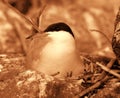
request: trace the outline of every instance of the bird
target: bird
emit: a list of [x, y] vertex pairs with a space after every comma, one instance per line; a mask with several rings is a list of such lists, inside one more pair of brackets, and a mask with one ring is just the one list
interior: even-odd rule
[[82, 61], [82, 60], [78, 54], [78, 51], [76, 46], [75, 37], [71, 29], [66, 23], [62, 22], [58, 22], [50, 25], [43, 31], [45, 33], [37, 33], [33, 36], [28, 48], [27, 57], [27, 68], [34, 70], [38, 72], [41, 72], [48, 75], [53, 75], [57, 73], [60, 73], [55, 77], [66, 77], [66, 76], [71, 74], [72, 72], [72, 76], [78, 76], [83, 74], [84, 72], [84, 65]]

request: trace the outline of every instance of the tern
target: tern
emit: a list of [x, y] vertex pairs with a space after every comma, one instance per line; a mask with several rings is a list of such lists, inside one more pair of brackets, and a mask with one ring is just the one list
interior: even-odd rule
[[81, 59], [79, 55], [78, 56], [78, 51], [77, 49], [74, 35], [71, 29], [67, 24], [62, 22], [57, 22], [59, 23], [54, 23], [48, 26], [44, 31], [44, 33], [36, 33], [36, 35], [34, 35], [29, 45], [27, 56], [27, 67], [33, 70], [44, 73], [50, 75], [57, 73], [60, 73], [56, 76], [59, 77], [65, 77], [68, 73], [72, 73], [72, 75], [77, 76], [77, 75], [81, 75], [84, 71], [84, 64], [83, 64]]

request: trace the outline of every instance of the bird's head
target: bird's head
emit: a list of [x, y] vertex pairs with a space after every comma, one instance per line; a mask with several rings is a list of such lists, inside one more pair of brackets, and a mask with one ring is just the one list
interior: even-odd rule
[[70, 27], [66, 24], [62, 22], [58, 22], [60, 23], [55, 23], [48, 26], [44, 31], [44, 32], [48, 32], [61, 31], [65, 31], [69, 33], [74, 37], [74, 35]]

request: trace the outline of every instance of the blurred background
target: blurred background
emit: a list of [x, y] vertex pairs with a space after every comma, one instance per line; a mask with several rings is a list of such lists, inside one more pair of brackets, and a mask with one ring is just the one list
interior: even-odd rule
[[[29, 19], [34, 20], [40, 10], [45, 6], [46, 6], [43, 12], [42, 13], [40, 23], [40, 28], [43, 30], [49, 25], [53, 23], [60, 22], [64, 22], [68, 24], [74, 32], [78, 49], [80, 53], [85, 53], [89, 54], [102, 55], [110, 57], [113, 57], [113, 55], [111, 47], [111, 42], [112, 36], [114, 32], [114, 23], [118, 9], [120, 4], [120, 0], [70, 0], [8, 0], [9, 4], [10, 4], [17, 9]], [[24, 43], [24, 39], [29, 35], [31, 34], [31, 24], [27, 23], [26, 20], [13, 10], [9, 8], [6, 4], [1, 1], [0, 2], [0, 49], [0, 53], [19, 53], [23, 52], [23, 48], [21, 44], [21, 39], [23, 39], [23, 43]]]

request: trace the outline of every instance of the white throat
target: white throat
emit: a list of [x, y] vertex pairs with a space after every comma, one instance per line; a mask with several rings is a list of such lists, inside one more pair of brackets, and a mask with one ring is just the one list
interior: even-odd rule
[[59, 66], [58, 68], [59, 70], [60, 66], [69, 64], [69, 62], [70, 62], [75, 58], [76, 54], [76, 48], [75, 41], [72, 35], [67, 32], [63, 31], [58, 31], [60, 32], [48, 32], [49, 35], [47, 35], [51, 38], [50, 42], [47, 43], [47, 44], [41, 52], [41, 62], [40, 60], [41, 65], [45, 66], [56, 65], [54, 66], [58, 65]]
[[63, 41], [61, 40], [68, 42], [74, 41], [74, 39], [72, 35], [66, 31], [55, 31], [51, 32], [46, 32], [50, 35], [47, 36], [50, 36], [53, 40], [58, 41]]
[[43, 51], [46, 52], [47, 52], [48, 55], [52, 54], [51, 53], [55, 54], [56, 52], [56, 56], [60, 57], [57, 55], [62, 55], [62, 53], [66, 54], [67, 53], [72, 52], [76, 50], [75, 47], [76, 49], [75, 40], [72, 35], [65, 31], [60, 31], [58, 32], [48, 32], [49, 35], [48, 35], [51, 39], [51, 40], [46, 46]]

